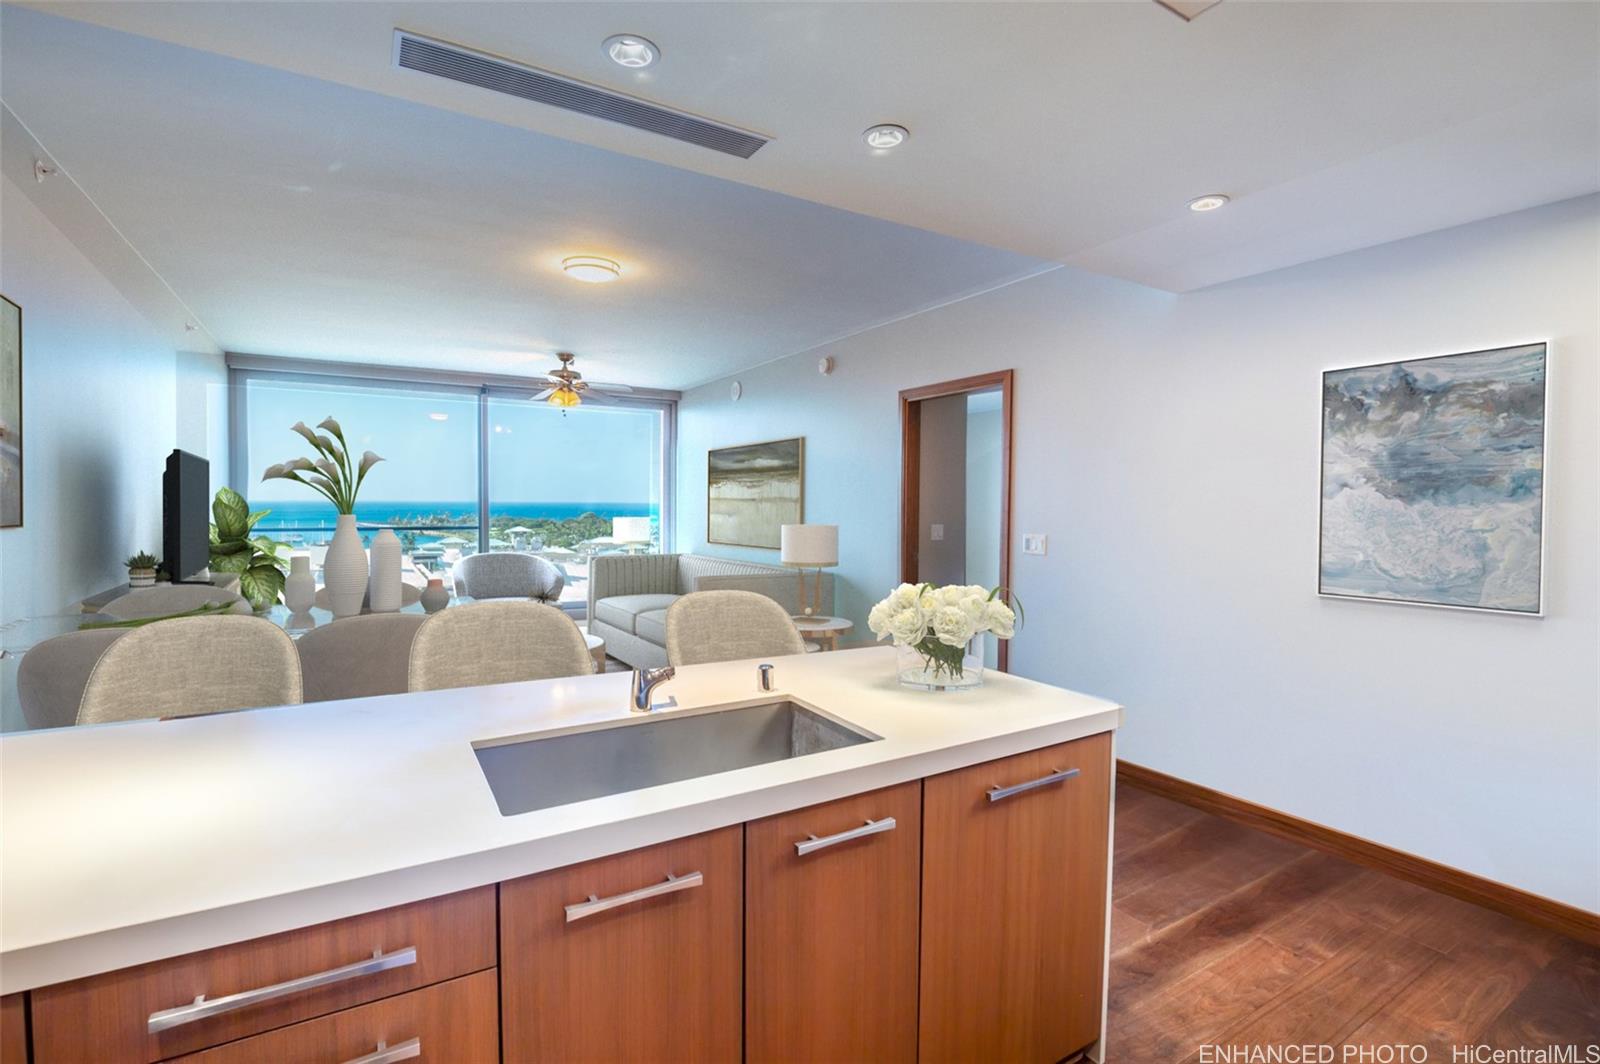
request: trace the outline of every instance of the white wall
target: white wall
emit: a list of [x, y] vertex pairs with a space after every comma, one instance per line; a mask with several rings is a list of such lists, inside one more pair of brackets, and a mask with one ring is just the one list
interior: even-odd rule
[[[1016, 368], [1014, 582], [1027, 606], [1027, 625], [1014, 642], [1013, 667], [1024, 675], [1117, 698], [1129, 708], [1120, 751], [1126, 759], [1568, 903], [1600, 911], [1600, 693], [1597, 689], [1597, 321], [1600, 197], [1586, 197], [1178, 296], [1064, 269], [741, 374], [745, 398], [731, 403], [726, 380], [688, 392], [679, 411], [679, 549], [703, 550], [704, 451], [711, 446], [792, 435], [807, 437], [807, 520], [841, 524], [838, 608], [862, 625], [867, 609], [897, 578], [898, 389], [1006, 367]], [[1321, 370], [1330, 367], [1475, 349], [1536, 339], [1552, 341], [1547, 519], [1547, 617], [1533, 619], [1317, 598], [1315, 592]], [[1020, 554], [1023, 532], [1049, 533], [1047, 557]], [[814, 369], [824, 352], [838, 364], [829, 378]]]
[[0, 179], [0, 291], [23, 307], [24, 423], [24, 527], [0, 532], [0, 622], [63, 611], [83, 597], [127, 581], [123, 559], [141, 548], [161, 553], [161, 475], [167, 455], [175, 445], [212, 457], [214, 478], [226, 476], [225, 435], [225, 371], [215, 355], [186, 354], [180, 358], [156, 330], [10, 179]]

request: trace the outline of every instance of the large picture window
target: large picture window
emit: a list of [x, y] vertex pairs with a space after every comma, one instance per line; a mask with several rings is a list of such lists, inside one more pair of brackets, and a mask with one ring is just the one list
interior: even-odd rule
[[313, 373], [234, 368], [234, 452], [230, 480], [254, 510], [269, 510], [257, 530], [309, 554], [318, 573], [335, 529], [335, 508], [313, 490], [288, 480], [261, 480], [266, 467], [299, 456], [316, 457], [293, 428], [297, 421], [312, 427], [330, 415], [339, 422], [355, 454], [371, 449], [385, 459], [371, 470], [359, 493], [355, 517], [366, 542], [383, 527], [393, 528], [404, 546], [403, 578], [420, 586], [432, 575], [447, 577], [459, 559], [481, 551], [520, 551], [537, 554], [558, 567], [565, 576], [561, 605], [579, 611], [586, 599], [589, 561], [597, 554], [660, 551], [667, 538], [672, 401], [652, 398], [587, 404], [564, 411], [529, 399], [530, 391], [499, 382], [480, 384], [378, 380]]

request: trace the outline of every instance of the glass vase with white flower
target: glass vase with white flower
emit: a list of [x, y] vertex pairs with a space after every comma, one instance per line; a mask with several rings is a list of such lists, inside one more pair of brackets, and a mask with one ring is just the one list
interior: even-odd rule
[[1017, 614], [1005, 600], [1008, 592], [998, 587], [990, 589], [977, 585], [924, 585], [902, 584], [874, 606], [868, 617], [869, 628], [881, 640], [889, 637], [898, 650], [897, 672], [901, 684], [931, 690], [959, 690], [982, 686], [984, 663], [982, 636], [989, 633], [1000, 639], [1010, 639], [1015, 633]]

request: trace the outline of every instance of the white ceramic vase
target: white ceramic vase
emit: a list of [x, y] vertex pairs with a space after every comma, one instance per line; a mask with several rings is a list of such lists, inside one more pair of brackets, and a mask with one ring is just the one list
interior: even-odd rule
[[402, 544], [391, 528], [383, 528], [374, 538], [370, 551], [370, 571], [368, 597], [369, 608], [374, 613], [399, 611], [402, 603], [401, 572]]
[[336, 619], [360, 614], [367, 591], [368, 581], [368, 558], [357, 529], [355, 515], [342, 514], [337, 517], [336, 531], [324, 560], [324, 581], [329, 597], [331, 609]]
[[290, 559], [290, 571], [286, 579], [283, 595], [285, 604], [292, 613], [302, 613], [309, 610], [315, 602], [315, 584], [308, 554], [293, 554]]

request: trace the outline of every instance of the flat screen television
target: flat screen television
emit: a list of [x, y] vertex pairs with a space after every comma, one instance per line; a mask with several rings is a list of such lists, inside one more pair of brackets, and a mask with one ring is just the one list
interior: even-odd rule
[[163, 480], [163, 564], [174, 583], [209, 583], [209, 512], [210, 492], [209, 462], [205, 459], [175, 448], [167, 460]]

